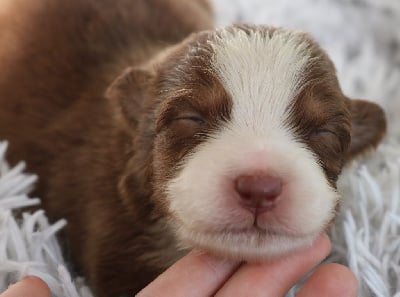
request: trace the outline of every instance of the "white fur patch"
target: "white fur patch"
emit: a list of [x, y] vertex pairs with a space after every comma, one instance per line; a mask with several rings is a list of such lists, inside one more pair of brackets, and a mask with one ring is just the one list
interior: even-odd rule
[[222, 30], [215, 43], [211, 44], [214, 52], [213, 65], [218, 76], [222, 81], [233, 102], [232, 118], [234, 123], [252, 129], [256, 131], [262, 129], [265, 135], [265, 129], [273, 130], [282, 127], [287, 116], [286, 112], [289, 105], [302, 88], [304, 69], [310, 60], [309, 43], [304, 40], [303, 32], [277, 30], [271, 37], [266, 36], [258, 31], [247, 34], [240, 30], [233, 32]]
[[[168, 194], [170, 201], [170, 209], [178, 220], [177, 229], [178, 235], [184, 242], [231, 257], [249, 260], [271, 257], [311, 243], [333, 217], [338, 194], [329, 185], [322, 170], [309, 150], [290, 139], [290, 135], [271, 134], [267, 137], [261, 137], [246, 130], [232, 130], [228, 127], [213, 136], [213, 138], [197, 147], [196, 151], [187, 159], [179, 175], [168, 184]], [[261, 170], [270, 172], [283, 178], [285, 183], [281, 201], [278, 205], [277, 210], [269, 219], [269, 224], [259, 226], [266, 229], [264, 236], [253, 232], [241, 234], [237, 231], [249, 229], [253, 226], [254, 217], [234, 203], [233, 188], [233, 181], [238, 175]], [[277, 241], [280, 245], [276, 246]]]
[[[186, 159], [178, 176], [169, 182], [167, 189], [167, 195], [170, 203], [169, 208], [179, 222], [175, 225], [178, 236], [186, 243], [226, 256], [248, 260], [272, 257], [309, 245], [321, 232], [334, 215], [334, 209], [339, 196], [329, 184], [313, 152], [297, 141], [296, 137], [286, 125], [289, 107], [303, 85], [303, 73], [310, 59], [308, 44], [300, 34], [288, 31], [278, 31], [271, 37], [255, 32], [248, 35], [239, 30], [234, 32], [223, 31], [212, 46], [214, 53], [212, 64], [216, 73], [233, 101], [231, 120], [205, 142], [199, 145]], [[250, 174], [261, 171], [281, 177], [284, 185], [280, 201], [275, 209], [256, 218], [258, 226], [265, 231], [256, 232], [254, 228], [254, 216], [239, 206], [235, 201], [234, 180], [240, 175]]]

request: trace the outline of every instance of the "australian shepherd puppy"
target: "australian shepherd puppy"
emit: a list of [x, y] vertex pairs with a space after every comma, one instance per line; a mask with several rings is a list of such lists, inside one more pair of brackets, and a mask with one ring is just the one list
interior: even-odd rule
[[337, 178], [346, 162], [378, 144], [385, 132], [386, 122], [382, 109], [373, 103], [348, 98], [341, 91], [333, 64], [322, 48], [306, 33], [263, 26], [239, 25], [215, 29], [210, 5], [206, 1], [168, 0], [47, 0], [41, 1], [5, 0], [11, 3], [0, 13], [0, 138], [10, 141], [10, 161], [26, 160], [30, 171], [38, 173], [40, 178], [35, 194], [43, 198], [43, 205], [51, 219], [67, 218], [68, 224], [63, 239], [65, 250], [75, 267], [87, 276], [97, 296], [133, 295], [191, 248], [198, 248], [228, 259], [259, 261], [280, 256], [309, 246], [334, 220], [340, 199], [336, 186]]

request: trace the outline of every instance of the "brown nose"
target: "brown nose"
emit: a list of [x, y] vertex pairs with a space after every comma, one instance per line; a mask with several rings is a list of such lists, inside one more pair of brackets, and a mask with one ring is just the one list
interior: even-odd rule
[[245, 208], [255, 213], [265, 212], [273, 208], [276, 203], [278, 198], [282, 191], [282, 182], [280, 178], [275, 177], [271, 176], [259, 175], [244, 175], [238, 177], [235, 182], [235, 189], [239, 195], [239, 203]]

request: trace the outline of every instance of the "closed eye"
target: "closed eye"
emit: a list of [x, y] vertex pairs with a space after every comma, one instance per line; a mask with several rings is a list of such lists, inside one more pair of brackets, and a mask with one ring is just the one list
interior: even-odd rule
[[195, 123], [197, 125], [204, 125], [206, 122], [201, 116], [197, 115], [183, 115], [175, 118], [174, 121], [185, 121]]
[[337, 133], [334, 131], [330, 129], [324, 128], [320, 128], [318, 129], [314, 131], [313, 130], [313, 135], [317, 136], [324, 135], [331, 135], [336, 136], [338, 137]]

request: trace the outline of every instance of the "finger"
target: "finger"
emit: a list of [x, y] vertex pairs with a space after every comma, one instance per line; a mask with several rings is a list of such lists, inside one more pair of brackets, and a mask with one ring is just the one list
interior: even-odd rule
[[301, 289], [297, 297], [318, 297], [322, 296], [327, 297], [334, 297], [338, 296], [345, 297], [358, 297], [358, 281], [352, 272], [345, 266], [337, 264], [327, 264], [320, 267], [307, 281]]
[[248, 296], [250, 291], [252, 297], [269, 297], [284, 296], [291, 287], [296, 283], [309, 271], [316, 265], [322, 261], [329, 253], [331, 247], [329, 239], [325, 233], [309, 248], [299, 251], [284, 258], [271, 261], [266, 263], [256, 264], [248, 264], [241, 266], [237, 272], [229, 279], [215, 297]]
[[49, 288], [44, 281], [36, 277], [30, 276], [23, 279], [19, 282], [9, 287], [7, 291], [0, 295], [0, 297], [51, 297], [51, 293]]
[[237, 267], [239, 263], [230, 262], [218, 259], [212, 256], [199, 252], [192, 252], [177, 262], [140, 292], [136, 297], [170, 296], [179, 297], [201, 297], [212, 296], [215, 292], [229, 277]]

